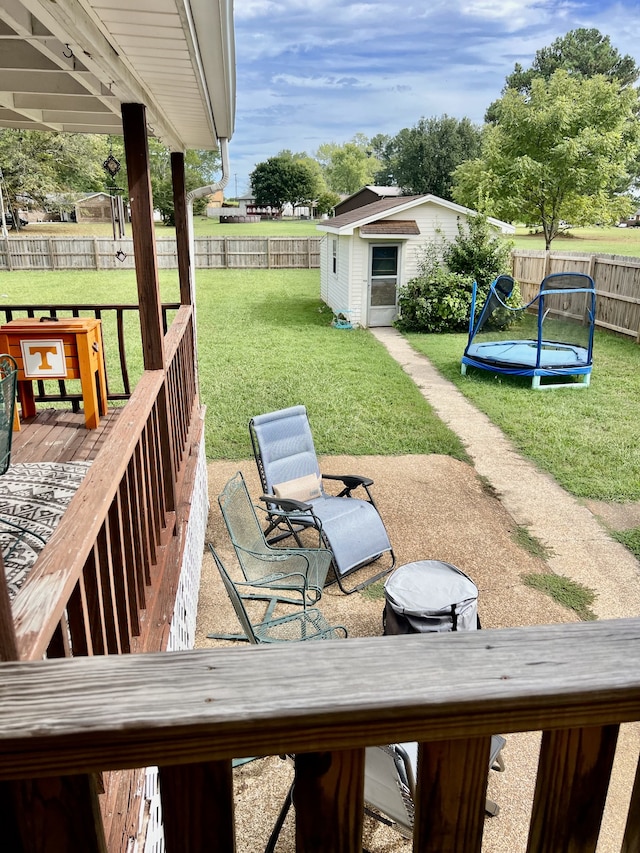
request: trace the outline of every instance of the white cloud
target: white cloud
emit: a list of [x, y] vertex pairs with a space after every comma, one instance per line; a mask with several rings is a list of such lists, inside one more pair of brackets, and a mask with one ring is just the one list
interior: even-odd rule
[[421, 117], [447, 114], [481, 123], [487, 106], [497, 98], [516, 61], [528, 67], [537, 51], [570, 30], [583, 26], [599, 28], [622, 53], [631, 53], [640, 64], [640, 12], [634, 7], [604, 0], [411, 0], [400, 6], [397, 0], [354, 2], [346, 0], [235, 0], [238, 75], [237, 125], [231, 145], [232, 166], [240, 184], [247, 183], [249, 173], [257, 163], [285, 149], [313, 153], [322, 142], [345, 142], [359, 132], [370, 136], [380, 132], [395, 135], [401, 128], [413, 126]]
[[368, 84], [364, 83], [357, 78], [350, 76], [298, 76], [291, 74], [277, 74], [272, 77], [272, 83], [275, 85], [282, 84], [289, 87], [302, 88], [309, 90], [327, 89], [333, 91], [337, 89], [351, 89], [366, 88]]

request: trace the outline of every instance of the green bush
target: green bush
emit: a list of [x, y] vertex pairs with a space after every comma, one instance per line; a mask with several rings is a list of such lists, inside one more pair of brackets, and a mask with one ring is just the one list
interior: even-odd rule
[[434, 269], [422, 272], [399, 290], [399, 316], [395, 324], [401, 331], [435, 332], [461, 331], [467, 329], [473, 282], [473, 277], [449, 272], [440, 265]]
[[[399, 290], [399, 317], [394, 323], [399, 330], [410, 332], [452, 332], [467, 331], [469, 324], [473, 283], [477, 282], [476, 312], [480, 311], [486, 300], [491, 282], [500, 274], [509, 272], [511, 244], [500, 235], [493, 232], [486, 218], [477, 214], [465, 223], [458, 223], [458, 235], [453, 243], [447, 244], [441, 239], [425, 245], [418, 262], [418, 274]], [[504, 308], [493, 314], [494, 327], [507, 328], [520, 317]], [[518, 308], [522, 301], [517, 283], [507, 303]]]
[[450, 271], [466, 275], [472, 275], [481, 290], [486, 294], [491, 283], [498, 275], [510, 272], [512, 243], [492, 229], [486, 217], [480, 214], [469, 218], [466, 222], [458, 221], [458, 235], [453, 243], [448, 244], [444, 249], [443, 260]]

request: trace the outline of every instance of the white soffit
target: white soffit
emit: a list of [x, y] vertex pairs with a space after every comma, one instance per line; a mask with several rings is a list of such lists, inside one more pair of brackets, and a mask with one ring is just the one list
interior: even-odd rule
[[0, 0], [0, 127], [91, 133], [121, 133], [121, 103], [145, 103], [150, 132], [173, 150], [216, 148], [218, 138], [232, 138], [235, 118], [235, 55], [232, 0], [117, 0]]

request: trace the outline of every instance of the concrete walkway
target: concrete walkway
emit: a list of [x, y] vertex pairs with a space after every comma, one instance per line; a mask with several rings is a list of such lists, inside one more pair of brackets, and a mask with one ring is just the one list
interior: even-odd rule
[[586, 586], [598, 593], [592, 609], [600, 619], [640, 616], [640, 572], [638, 562], [626, 548], [611, 538], [589, 508], [561, 488], [550, 476], [522, 457], [503, 433], [469, 402], [455, 386], [440, 375], [426, 357], [416, 352], [396, 330], [391, 328], [375, 328], [370, 330], [414, 381], [438, 415], [460, 438], [473, 461], [477, 473], [488, 481], [498, 494], [501, 502], [516, 524], [525, 528], [552, 552], [547, 562], [551, 570]]

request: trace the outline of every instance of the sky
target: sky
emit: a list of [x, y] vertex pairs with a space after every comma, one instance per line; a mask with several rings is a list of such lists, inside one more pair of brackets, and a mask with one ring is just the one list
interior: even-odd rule
[[249, 175], [256, 165], [284, 150], [312, 155], [325, 142], [345, 143], [360, 132], [369, 138], [379, 133], [393, 135], [425, 118], [447, 115], [481, 124], [487, 108], [499, 95], [516, 62], [528, 69], [537, 51], [575, 28], [597, 28], [621, 54], [630, 54], [640, 66], [640, 0], [623, 3], [598, 0], [386, 0], [234, 0], [237, 77], [236, 126], [230, 145], [230, 177], [226, 190], [227, 197], [246, 194], [250, 186]]

